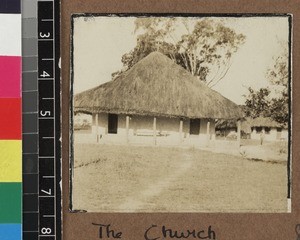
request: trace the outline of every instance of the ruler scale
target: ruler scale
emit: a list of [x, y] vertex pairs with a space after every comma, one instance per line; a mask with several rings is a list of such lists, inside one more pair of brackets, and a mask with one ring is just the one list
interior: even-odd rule
[[[59, 54], [59, 32], [56, 20], [59, 16], [59, 1], [48, 1], [24, 0], [23, 5], [25, 16], [28, 15], [31, 19], [23, 19], [23, 31], [25, 35], [27, 31], [32, 31], [32, 25], [30, 30], [27, 26], [31, 23], [35, 24], [34, 39], [27, 39], [23, 45], [24, 50], [22, 54], [29, 52], [25, 58], [25, 62], [22, 66], [29, 66], [23, 69], [24, 84], [29, 86], [30, 82], [33, 87], [24, 89], [23, 93], [26, 97], [23, 106], [23, 116], [24, 120], [23, 129], [24, 147], [23, 156], [23, 166], [24, 186], [23, 205], [28, 207], [23, 208], [23, 220], [28, 223], [23, 225], [23, 232], [24, 240], [46, 239], [51, 240], [61, 239], [61, 220], [60, 205], [61, 203], [59, 182], [60, 180], [60, 93], [59, 89], [60, 83], [60, 73], [58, 68]], [[35, 50], [30, 52], [28, 46]], [[33, 190], [31, 186], [36, 186]], [[35, 10], [34, 12], [30, 6]]]
[[59, 6], [57, 1], [38, 1], [38, 77], [39, 109], [38, 122], [39, 128], [39, 239], [60, 239], [60, 206], [60, 191], [59, 187], [60, 171], [60, 144], [59, 140], [60, 136], [60, 93], [59, 89], [60, 83], [60, 76], [58, 68], [59, 54], [59, 40], [59, 30], [56, 31], [56, 17], [55, 13]]

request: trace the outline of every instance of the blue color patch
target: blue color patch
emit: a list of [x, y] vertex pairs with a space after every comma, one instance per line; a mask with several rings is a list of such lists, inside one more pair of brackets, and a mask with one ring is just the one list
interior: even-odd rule
[[3, 240], [21, 240], [22, 238], [22, 224], [0, 224], [0, 239]]

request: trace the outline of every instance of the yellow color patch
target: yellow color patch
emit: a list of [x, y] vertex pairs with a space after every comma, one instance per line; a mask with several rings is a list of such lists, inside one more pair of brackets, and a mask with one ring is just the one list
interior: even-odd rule
[[20, 140], [0, 140], [0, 182], [21, 182], [22, 180], [22, 141]]

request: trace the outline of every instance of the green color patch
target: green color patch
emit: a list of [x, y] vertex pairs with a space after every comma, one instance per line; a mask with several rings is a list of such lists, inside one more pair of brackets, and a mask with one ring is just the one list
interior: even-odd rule
[[21, 218], [22, 192], [22, 183], [0, 183], [0, 223], [21, 223]]

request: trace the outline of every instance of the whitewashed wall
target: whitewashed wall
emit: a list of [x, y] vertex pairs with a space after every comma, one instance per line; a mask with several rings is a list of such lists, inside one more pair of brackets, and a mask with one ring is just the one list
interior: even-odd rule
[[287, 129], [282, 129], [281, 135], [281, 139], [287, 141], [288, 141], [288, 134], [289, 136], [288, 131]]
[[[281, 132], [277, 132], [277, 128], [271, 128], [269, 133], [267, 134], [266, 132], [265, 135], [264, 140], [269, 141], [286, 140], [288, 140], [288, 131], [284, 129], [283, 128]], [[256, 128], [255, 127], [251, 133], [251, 139], [260, 140], [261, 136], [256, 130]]]
[[[108, 113], [100, 113], [98, 116], [98, 128], [96, 125], [96, 115], [92, 117], [93, 121], [92, 132], [89, 139], [93, 139], [97, 142], [102, 143], [113, 143], [120, 144], [128, 142], [133, 144], [142, 145], [154, 145], [153, 128], [153, 122], [154, 118], [151, 116], [135, 116], [137, 115], [130, 116], [129, 125], [128, 138], [126, 132], [126, 115], [118, 115], [118, 130], [117, 134], [108, 134]], [[180, 136], [180, 119], [178, 118], [156, 117], [156, 131], [157, 135], [156, 140], [156, 145], [176, 145], [180, 144], [184, 145], [203, 146], [208, 146], [208, 139], [211, 144], [215, 139], [215, 120], [210, 120], [210, 133], [207, 137], [207, 119], [200, 119], [200, 135], [190, 135], [190, 119], [183, 119], [183, 127], [182, 136]]]

